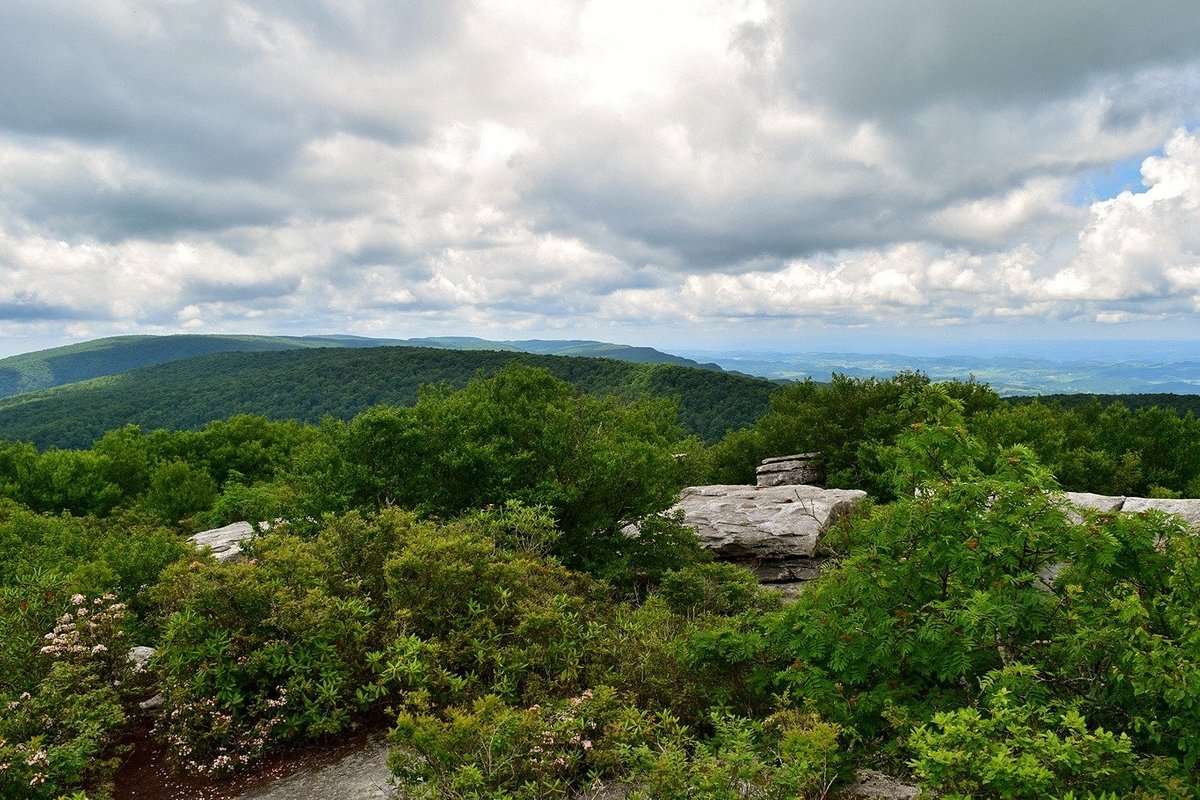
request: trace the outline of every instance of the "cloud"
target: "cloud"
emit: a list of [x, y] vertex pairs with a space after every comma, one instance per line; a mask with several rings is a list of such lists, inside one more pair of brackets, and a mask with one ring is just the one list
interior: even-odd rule
[[[1200, 98], [1200, 8], [1188, 0], [1158, 0], [1136, 5], [1016, 0], [1001, 7], [933, 0], [910, 3], [759, 0], [585, 0], [260, 3], [15, 0], [0, 35], [0, 277], [24, 294], [0, 295], [15, 327], [89, 321], [86, 329], [336, 330], [399, 335], [575, 331], [631, 338], [672, 325], [738, 325], [735, 336], [802, 323], [829, 327], [967, 325], [999, 320], [1124, 324], [1123, 320], [1178, 320], [1198, 309], [1196, 119]], [[1076, 206], [1077, 184], [1100, 169], [1161, 148], [1142, 168], [1148, 190]]]

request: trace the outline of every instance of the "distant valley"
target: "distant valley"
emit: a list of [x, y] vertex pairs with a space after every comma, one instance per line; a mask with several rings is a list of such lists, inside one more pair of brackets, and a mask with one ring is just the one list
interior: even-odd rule
[[973, 378], [989, 385], [1001, 395], [1102, 394], [1163, 393], [1200, 394], [1200, 353], [1197, 360], [1162, 360], [1158, 358], [1137, 358], [1125, 360], [1082, 359], [1060, 360], [1045, 358], [987, 356], [915, 356], [887, 354], [685, 351], [680, 352], [691, 358], [714, 362], [723, 368], [773, 379], [828, 381], [833, 373], [857, 377], [887, 377], [906, 370], [918, 370], [937, 380]]

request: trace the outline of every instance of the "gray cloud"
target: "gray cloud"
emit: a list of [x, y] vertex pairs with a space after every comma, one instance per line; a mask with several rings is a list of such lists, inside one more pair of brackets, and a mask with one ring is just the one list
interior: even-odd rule
[[783, 16], [785, 73], [802, 96], [814, 97], [857, 117], [906, 115], [923, 108], [945, 104], [985, 108], [1016, 105], [1026, 107], [1080, 94], [1098, 81], [1154, 68], [1178, 66], [1194, 62], [1200, 52], [1200, 7], [1189, 0], [1152, 0], [1142, 3], [1097, 3], [1090, 0], [1011, 0], [1002, 4], [923, 0], [899, 4], [882, 0], [849, 4], [828, 0], [789, 4]]
[[[119, 319], [126, 327], [335, 328], [373, 334], [576, 332], [590, 336], [727, 320], [776, 332], [789, 319], [835, 326], [1055, 319], [1119, 325], [1123, 319], [1179, 319], [1200, 309], [1193, 174], [1195, 109], [1200, 106], [1200, 7], [1189, 0], [1159, 0], [1138, 4], [1021, 0], [1001, 5], [929, 0], [845, 4], [826, 0], [643, 4], [625, 0], [496, 4], [453, 0], [246, 3], [212, 0], [166, 5], [123, 0], [81, 6], [64, 0], [15, 1], [0, 33], [0, 273], [29, 294], [7, 311], [13, 320]], [[1149, 162], [1147, 195], [1074, 207], [1073, 186], [1085, 174], [1165, 146], [1164, 158]]]
[[10, 300], [0, 300], [0, 320], [16, 322], [33, 322], [71, 320], [89, 316], [85, 310], [46, 302], [26, 293], [19, 292]]

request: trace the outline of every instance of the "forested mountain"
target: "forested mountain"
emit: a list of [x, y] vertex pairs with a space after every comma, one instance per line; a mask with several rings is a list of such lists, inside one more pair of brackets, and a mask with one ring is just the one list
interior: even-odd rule
[[493, 341], [474, 337], [454, 336], [407, 339], [370, 338], [344, 335], [321, 335], [317, 336], [197, 335], [184, 334], [161, 336], [138, 335], [112, 337], [18, 355], [0, 359], [0, 398], [120, 373], [134, 369], [223, 352], [283, 351], [316, 348], [352, 348], [390, 346], [410, 346], [460, 350], [485, 350], [588, 357], [601, 357], [637, 363], [662, 363], [722, 370], [714, 364], [704, 364], [650, 348], [594, 341], [568, 340], [539, 340]]
[[144, 428], [192, 428], [239, 413], [254, 413], [277, 419], [316, 421], [327, 415], [345, 419], [376, 404], [412, 405], [421, 385], [441, 383], [462, 386], [478, 373], [491, 374], [512, 360], [544, 368], [588, 393], [679, 397], [681, 425], [712, 443], [728, 430], [748, 425], [764, 411], [774, 386], [768, 381], [741, 375], [667, 364], [637, 364], [610, 359], [566, 358], [513, 352], [449, 350], [407, 346], [366, 348], [324, 347], [268, 352], [229, 352], [193, 357], [47, 390], [10, 397], [0, 401], [0, 439], [35, 442], [39, 447], [85, 447], [107, 431], [132, 422]]

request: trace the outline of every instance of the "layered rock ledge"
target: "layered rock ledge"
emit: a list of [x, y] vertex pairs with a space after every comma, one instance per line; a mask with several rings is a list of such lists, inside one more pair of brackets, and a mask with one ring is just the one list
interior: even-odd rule
[[190, 536], [188, 540], [196, 550], [210, 549], [214, 557], [221, 563], [226, 563], [238, 560], [242, 553], [241, 543], [255, 534], [255, 528], [250, 522], [241, 521], [219, 528], [207, 530]]
[[744, 561], [810, 558], [814, 556], [821, 532], [865, 499], [866, 493], [860, 490], [826, 489], [808, 485], [765, 487], [738, 485], [710, 485], [685, 488], [672, 511], [682, 510], [686, 525], [694, 528], [703, 546], [722, 559]]
[[759, 487], [766, 487], [788, 485], [815, 485], [822, 482], [823, 476], [817, 462], [817, 453], [804, 453], [764, 459], [756, 470], [756, 482]]
[[1132, 513], [1141, 513], [1153, 510], [1180, 517], [1192, 528], [1200, 527], [1200, 499], [1173, 499], [1111, 496], [1089, 493], [1065, 492], [1064, 496], [1069, 506], [1078, 511], [1097, 511], [1103, 513], [1121, 511]]

